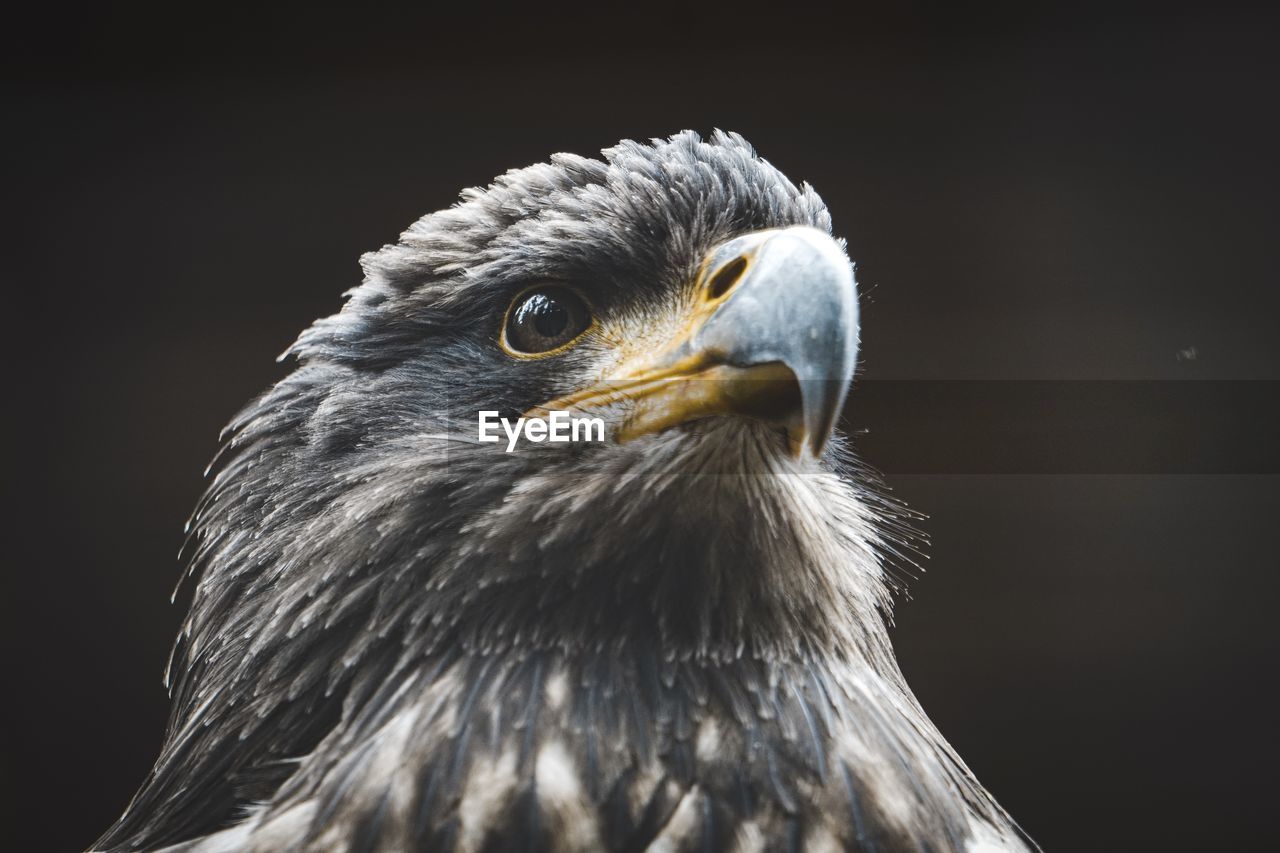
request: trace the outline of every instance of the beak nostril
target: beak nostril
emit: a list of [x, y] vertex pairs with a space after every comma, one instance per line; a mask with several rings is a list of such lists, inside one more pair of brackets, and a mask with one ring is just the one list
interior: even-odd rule
[[722, 266], [712, 277], [707, 286], [708, 299], [717, 300], [726, 294], [740, 279], [747, 266], [746, 258], [738, 257]]

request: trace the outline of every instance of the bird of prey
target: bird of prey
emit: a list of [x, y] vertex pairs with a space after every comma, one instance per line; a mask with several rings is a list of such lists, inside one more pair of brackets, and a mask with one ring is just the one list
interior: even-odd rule
[[[289, 351], [296, 368], [234, 418], [210, 486], [192, 516], [194, 597], [168, 667], [173, 709], [160, 757], [123, 815], [95, 845], [100, 850], [265, 851], [967, 851], [1035, 848], [932, 725], [902, 678], [887, 632], [905, 512], [882, 494], [835, 428], [856, 364], [859, 319], [853, 268], [816, 191], [791, 181], [734, 133], [684, 133], [646, 143], [623, 141], [594, 159], [566, 154], [504, 175], [412, 225], [397, 242], [363, 257], [364, 277], [339, 312], [308, 327]], [[478, 414], [486, 410], [516, 423], [557, 411], [601, 420], [603, 441], [479, 441]]]

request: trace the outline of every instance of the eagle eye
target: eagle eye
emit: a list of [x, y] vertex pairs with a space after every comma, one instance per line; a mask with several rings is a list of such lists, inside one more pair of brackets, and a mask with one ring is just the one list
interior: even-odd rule
[[518, 356], [541, 356], [551, 354], [562, 349], [582, 335], [592, 324], [591, 313], [582, 298], [565, 286], [543, 285], [522, 292], [507, 311], [502, 334], [502, 345], [510, 354]]

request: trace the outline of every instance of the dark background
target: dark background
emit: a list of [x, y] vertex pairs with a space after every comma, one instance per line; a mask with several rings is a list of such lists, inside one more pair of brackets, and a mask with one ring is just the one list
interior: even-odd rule
[[864, 299], [864, 370], [847, 414], [863, 455], [926, 520], [931, 557], [893, 631], [905, 672], [926, 708], [979, 776], [1047, 850], [1276, 849], [1276, 594], [1278, 293], [1276, 285], [1280, 131], [1276, 16], [1256, 9], [1169, 6], [1041, 11], [1033, 4], [965, 10], [921, 5], [834, 10], [636, 4], [515, 12], [477, 4], [395, 13], [298, 7], [248, 13], [79, 10], [60, 5], [5, 27], [6, 397], [5, 646], [3, 848], [64, 851], [86, 846], [120, 812], [157, 753], [167, 705], [159, 676], [184, 603], [168, 604], [183, 527], [220, 428], [242, 403], [288, 369], [272, 360], [308, 322], [340, 307], [339, 293], [358, 282], [357, 258], [473, 185], [561, 150], [590, 154], [619, 139], [721, 127], [740, 131], [789, 176], [816, 184], [858, 264]]

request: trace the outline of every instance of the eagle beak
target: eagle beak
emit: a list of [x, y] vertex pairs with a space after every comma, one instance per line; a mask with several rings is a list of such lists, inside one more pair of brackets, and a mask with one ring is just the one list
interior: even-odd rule
[[749, 416], [786, 429], [793, 454], [820, 455], [836, 423], [851, 380], [858, 350], [858, 308], [852, 267], [843, 249], [828, 234], [808, 226], [756, 232], [728, 241], [709, 253], [696, 283], [694, 306], [687, 323], [657, 354], [644, 356], [621, 376], [540, 406], [539, 410], [588, 409], [620, 403], [628, 408], [616, 438], [623, 442], [701, 418], [723, 415]]

